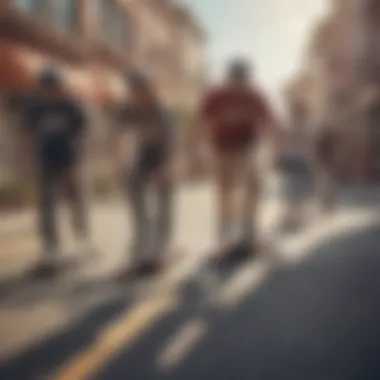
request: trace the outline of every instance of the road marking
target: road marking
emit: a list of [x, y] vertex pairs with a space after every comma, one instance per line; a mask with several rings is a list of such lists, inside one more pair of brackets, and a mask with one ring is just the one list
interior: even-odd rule
[[48, 379], [55, 380], [86, 380], [102, 366], [121, 348], [126, 348], [149, 326], [162, 316], [172, 310], [176, 303], [177, 297], [172, 294], [165, 294], [167, 295], [143, 301], [129, 312], [120, 318], [112, 325], [100, 334], [96, 342], [89, 348], [80, 353]]
[[304, 233], [287, 240], [282, 243], [282, 256], [290, 266], [305, 259], [310, 251], [315, 247], [333, 239], [339, 235], [353, 233], [369, 227], [375, 225], [379, 219], [376, 211], [371, 210], [369, 211], [366, 210], [361, 212], [355, 211], [354, 212], [350, 211], [341, 212], [333, 216], [332, 218], [321, 221]]
[[252, 265], [247, 264], [235, 272], [232, 278], [221, 289], [218, 296], [218, 303], [221, 310], [227, 311], [235, 308], [250, 294], [258, 289], [260, 285], [264, 282], [269, 272], [270, 268], [267, 262], [257, 262]]
[[181, 362], [195, 345], [202, 338], [206, 332], [208, 325], [206, 321], [200, 318], [196, 318], [186, 323], [168, 343], [165, 349], [157, 358], [156, 364], [161, 371], [168, 371], [173, 369], [173, 367]]
[[[264, 281], [269, 270], [269, 266], [265, 261], [254, 265], [245, 265], [236, 271], [230, 281], [215, 292], [214, 297], [215, 306], [222, 312], [227, 312], [234, 308], [247, 297], [250, 292], [254, 292]], [[192, 319], [179, 329], [179, 330], [167, 344], [163, 351], [156, 359], [156, 364], [159, 370], [166, 372], [173, 370], [175, 366], [179, 365], [206, 333], [210, 323], [211, 322], [199, 316]]]

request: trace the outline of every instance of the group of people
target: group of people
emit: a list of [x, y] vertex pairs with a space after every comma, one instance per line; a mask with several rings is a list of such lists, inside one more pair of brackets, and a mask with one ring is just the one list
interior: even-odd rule
[[[206, 92], [192, 121], [186, 147], [186, 169], [189, 174], [197, 171], [203, 165], [205, 144], [213, 156], [218, 219], [216, 231], [217, 248], [214, 260], [218, 263], [227, 263], [234, 259], [232, 252], [244, 252], [249, 256], [257, 247], [256, 231], [257, 211], [261, 187], [259, 172], [254, 156], [263, 137], [270, 137], [281, 168], [296, 186], [292, 191], [291, 205], [295, 208], [304, 193], [304, 178], [311, 174], [306, 160], [307, 141], [306, 112], [301, 108], [297, 109], [295, 127], [288, 134], [276, 119], [267, 99], [255, 82], [249, 63], [244, 60], [236, 60], [229, 65], [224, 83]], [[165, 264], [165, 254], [170, 250], [173, 239], [173, 213], [176, 182], [174, 167], [178, 149], [178, 126], [173, 116], [160, 100], [148, 76], [135, 71], [125, 77], [131, 96], [118, 114], [116, 120], [117, 129], [115, 141], [116, 165], [122, 176], [123, 187], [128, 200], [134, 230], [132, 243], [129, 252], [132, 261], [122, 271], [121, 278], [159, 273]], [[85, 200], [82, 184], [83, 155], [89, 122], [84, 109], [65, 91], [59, 72], [53, 69], [43, 70], [39, 77], [36, 96], [28, 101], [23, 112], [23, 125], [27, 142], [34, 141], [38, 176], [40, 229], [45, 251], [43, 262], [38, 265], [37, 271], [38, 275], [55, 275], [59, 270], [59, 244], [55, 214], [57, 195], [63, 190], [73, 207], [73, 226], [84, 250], [91, 250]], [[121, 134], [128, 134], [128, 141], [134, 143], [127, 160], [124, 145], [119, 144]], [[153, 188], [156, 205], [153, 216], [148, 193]], [[238, 189], [242, 190], [238, 208], [235, 203], [235, 195]], [[237, 246], [243, 249], [232, 250]]]

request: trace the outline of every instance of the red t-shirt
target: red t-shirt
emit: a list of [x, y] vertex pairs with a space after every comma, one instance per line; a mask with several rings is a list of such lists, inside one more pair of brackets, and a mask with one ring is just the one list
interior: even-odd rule
[[262, 123], [270, 118], [270, 112], [266, 101], [263, 95], [256, 89], [251, 87], [241, 88], [226, 85], [212, 90], [206, 94], [201, 105], [200, 116], [208, 125], [212, 142], [215, 148], [221, 150], [241, 149], [251, 146], [255, 141], [260, 132], [259, 129]]

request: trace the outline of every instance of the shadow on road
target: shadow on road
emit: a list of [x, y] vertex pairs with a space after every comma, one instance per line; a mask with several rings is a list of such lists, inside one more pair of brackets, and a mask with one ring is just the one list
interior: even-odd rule
[[[380, 366], [377, 353], [380, 348], [380, 305], [378, 301], [380, 296], [380, 226], [355, 233], [341, 236], [313, 249], [307, 260], [293, 267], [280, 269], [272, 273], [259, 290], [251, 294], [230, 313], [208, 321], [208, 328], [205, 334], [195, 342], [185, 357], [169, 370], [160, 372], [157, 367], [157, 360], [181, 318], [171, 316], [141, 338], [129, 351], [121, 352], [95, 379], [123, 379], [129, 377], [141, 379], [262, 379], [321, 380], [380, 379]], [[185, 322], [187, 313], [184, 309], [182, 319]]]
[[58, 334], [48, 337], [19, 356], [5, 364], [0, 371], [0, 379], [24, 379], [26, 380], [39, 379], [54, 369], [84, 347], [93, 343], [97, 336], [98, 331], [129, 306], [129, 301], [122, 302], [114, 299], [107, 303], [104, 303], [95, 310], [90, 311], [74, 324], [69, 326]]
[[[205, 313], [197, 308], [201, 294], [194, 284], [188, 284], [177, 309], [158, 320], [127, 349], [122, 349], [100, 368], [94, 379], [122, 380], [128, 378], [146, 380], [174, 379], [221, 380], [225, 379], [332, 380], [380, 379], [380, 367], [378, 354], [380, 347], [380, 226], [376, 226], [351, 234], [341, 235], [314, 248], [306, 255], [306, 259], [294, 266], [279, 268], [271, 272], [259, 288], [249, 293], [234, 309], [221, 313]], [[96, 332], [126, 308], [128, 303], [125, 298], [113, 301], [91, 312], [80, 322], [54, 337], [49, 339], [7, 364], [4, 379], [36, 379], [59, 365], [66, 358], [92, 342]], [[158, 358], [162, 356], [174, 336], [192, 320], [201, 321], [204, 328], [181, 357], [180, 346], [172, 354], [174, 359], [170, 366], [163, 368], [158, 365]]]

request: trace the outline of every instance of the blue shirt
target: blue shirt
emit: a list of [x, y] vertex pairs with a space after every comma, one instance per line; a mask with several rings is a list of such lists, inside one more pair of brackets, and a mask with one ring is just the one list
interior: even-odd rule
[[86, 125], [86, 118], [84, 112], [81, 107], [76, 101], [70, 99], [50, 100], [40, 99], [36, 98], [28, 102], [23, 114], [23, 122], [25, 129], [36, 137], [36, 149], [38, 157], [45, 162], [49, 162], [53, 164], [60, 164], [69, 163], [79, 155], [81, 148], [79, 143], [80, 137], [83, 133]]

